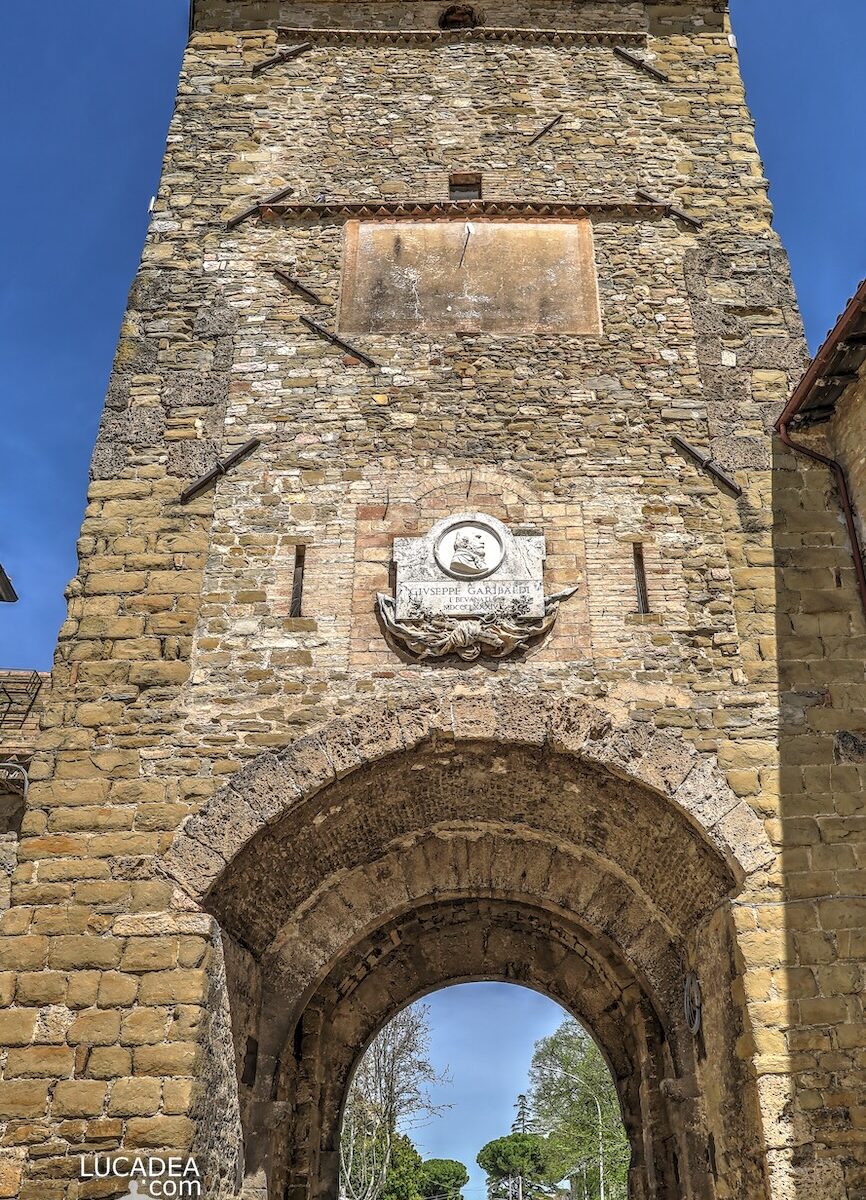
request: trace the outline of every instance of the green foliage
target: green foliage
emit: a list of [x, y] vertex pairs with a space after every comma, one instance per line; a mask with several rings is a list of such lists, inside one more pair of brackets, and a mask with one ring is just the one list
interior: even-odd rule
[[462, 1188], [469, 1182], [469, 1175], [464, 1164], [456, 1160], [446, 1159], [428, 1159], [421, 1164], [421, 1193], [425, 1200], [459, 1200]]
[[515, 1104], [516, 1114], [512, 1127], [512, 1133], [527, 1133], [534, 1132], [533, 1122], [528, 1099], [525, 1093], [520, 1093]]
[[469, 1175], [464, 1164], [456, 1160], [446, 1159], [435, 1159], [423, 1160], [409, 1137], [399, 1133], [394, 1135], [388, 1168], [380, 1200], [462, 1200], [461, 1189], [469, 1182]]
[[487, 1143], [478, 1154], [477, 1163], [488, 1175], [488, 1196], [493, 1197], [523, 1196], [524, 1200], [548, 1194], [550, 1181], [550, 1164], [548, 1147], [544, 1139], [537, 1134], [516, 1132]]
[[[447, 1077], [436, 1072], [429, 1059], [429, 1007], [415, 1003], [398, 1013], [375, 1037], [357, 1066], [345, 1105], [340, 1142], [340, 1192], [348, 1200], [381, 1200], [390, 1168], [393, 1145], [402, 1135], [397, 1131], [413, 1127], [441, 1111], [442, 1106], [433, 1103], [429, 1090], [431, 1086], [445, 1082]], [[408, 1161], [401, 1164], [408, 1174], [400, 1183], [403, 1192], [391, 1200], [418, 1200], [420, 1193], [410, 1190]], [[401, 1145], [405, 1158], [411, 1159], [406, 1146]]]
[[392, 1140], [390, 1157], [380, 1200], [422, 1200], [426, 1194], [422, 1190], [423, 1177], [422, 1170], [422, 1159], [409, 1137], [403, 1134], [395, 1134]]
[[578, 1022], [569, 1018], [550, 1036], [536, 1043], [530, 1074], [530, 1106], [535, 1127], [546, 1135], [551, 1176], [558, 1181], [576, 1175], [576, 1195], [583, 1200], [594, 1200], [599, 1194], [599, 1107], [601, 1111], [601, 1132], [607, 1200], [626, 1200], [630, 1152], [617, 1096], [610, 1072], [597, 1046]]

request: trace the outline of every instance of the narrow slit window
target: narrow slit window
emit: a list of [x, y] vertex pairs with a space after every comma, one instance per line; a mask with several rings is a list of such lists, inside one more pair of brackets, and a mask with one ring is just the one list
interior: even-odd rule
[[252, 1087], [255, 1082], [257, 1068], [258, 1054], [258, 1040], [248, 1036], [244, 1060], [242, 1078], [242, 1084], [248, 1087]]
[[480, 173], [460, 172], [449, 175], [449, 198], [454, 201], [469, 200], [480, 200], [482, 196], [482, 178]]
[[633, 557], [637, 606], [637, 613], [646, 615], [650, 612], [644, 556], [643, 544], [635, 542], [633, 546]]
[[290, 612], [290, 617], [297, 618], [301, 616], [306, 546], [298, 544], [295, 548], [295, 555]]

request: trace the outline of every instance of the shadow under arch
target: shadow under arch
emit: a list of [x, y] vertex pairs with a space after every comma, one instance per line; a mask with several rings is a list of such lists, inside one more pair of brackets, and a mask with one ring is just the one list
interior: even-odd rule
[[463, 979], [514, 979], [549, 993], [592, 1029], [614, 1068], [633, 1154], [631, 1200], [711, 1200], [718, 1185], [748, 1200], [764, 1196], [757, 1104], [737, 1048], [744, 1024], [729, 987], [721, 987], [705, 1009], [705, 1041], [695, 1042], [682, 1016], [682, 974], [699, 952], [704, 968], [733, 983], [736, 974], [728, 903], [749, 876], [773, 860], [758, 817], [731, 794], [715, 768], [678, 739], [619, 724], [591, 705], [501, 692], [480, 699], [423, 700], [408, 713], [373, 705], [243, 769], [176, 837], [165, 865], [184, 891], [218, 920], [227, 946], [227, 989], [237, 1045], [253, 1037], [257, 1061], [240, 1089], [250, 1197], [332, 1200], [336, 1197], [339, 1115], [359, 1050], [401, 1005], [426, 991]]

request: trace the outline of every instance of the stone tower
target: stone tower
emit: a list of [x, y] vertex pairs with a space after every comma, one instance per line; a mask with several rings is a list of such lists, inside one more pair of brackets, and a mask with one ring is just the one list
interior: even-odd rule
[[777, 447], [771, 426], [804, 364], [804, 345], [785, 256], [776, 237], [723, 0], [481, 1], [480, 7], [411, 0], [198, 0], [154, 218], [126, 317], [93, 464], [90, 496], [0, 936], [1, 1196], [61, 1200], [98, 1194], [80, 1175], [95, 1153], [195, 1154], [209, 1200], [336, 1200], [340, 1110], [353, 1064], [373, 1033], [404, 1003], [449, 981], [517, 980], [552, 995], [592, 1029], [615, 1074], [632, 1149], [631, 1200], [852, 1200], [865, 1194], [863, 981], [864, 767], [843, 732], [863, 730], [865, 624], [829, 474]]

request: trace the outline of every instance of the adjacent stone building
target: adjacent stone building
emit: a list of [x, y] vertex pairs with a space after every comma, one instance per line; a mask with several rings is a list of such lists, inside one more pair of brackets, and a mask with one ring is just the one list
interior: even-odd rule
[[866, 1195], [866, 1021], [862, 1012], [866, 867], [864, 621], [852, 551], [831, 474], [774, 438], [773, 425], [802, 373], [806, 353], [785, 255], [776, 236], [724, 4], [720, 0], [434, 3], [429, 0], [198, 0], [153, 221], [125, 321], [96, 451], [79, 560], [45, 710], [0, 945], [0, 1196], [53, 1200], [122, 1193], [117, 1181], [81, 1180], [82, 1155], [194, 1153], [211, 1199], [334, 1200], [341, 1105], [353, 1065], [374, 1032], [405, 1002], [454, 980], [519, 981], [555, 997], [593, 1030], [615, 1074], [632, 1148], [632, 1200], [855, 1200]]
[[11, 895], [11, 877], [17, 862], [18, 842], [25, 809], [29, 785], [29, 770], [39, 730], [40, 719], [49, 680], [47, 674], [31, 671], [0, 670], [0, 913], [9, 907]]

